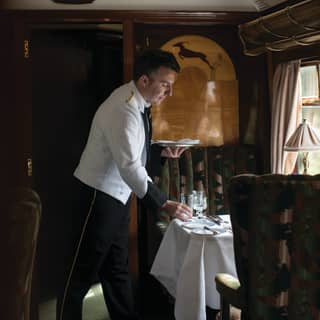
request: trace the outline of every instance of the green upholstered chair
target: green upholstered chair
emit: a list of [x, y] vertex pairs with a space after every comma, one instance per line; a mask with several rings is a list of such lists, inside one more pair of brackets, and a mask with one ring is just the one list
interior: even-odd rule
[[30, 189], [21, 188], [4, 192], [2, 194], [0, 232], [1, 237], [0, 250], [1, 257], [0, 274], [1, 291], [0, 304], [0, 319], [13, 320], [30, 320], [30, 308], [31, 290], [33, 267], [36, 249], [40, 219], [41, 211], [41, 204], [38, 195]]
[[229, 203], [234, 236], [235, 255], [238, 279], [225, 274], [215, 275], [216, 287], [221, 296], [221, 320], [229, 319], [229, 304], [241, 308], [241, 319], [277, 320], [320, 319], [320, 180], [320, 175], [313, 176], [301, 175], [276, 175], [270, 174], [261, 176], [249, 175], [241, 175], [232, 178], [229, 185]]

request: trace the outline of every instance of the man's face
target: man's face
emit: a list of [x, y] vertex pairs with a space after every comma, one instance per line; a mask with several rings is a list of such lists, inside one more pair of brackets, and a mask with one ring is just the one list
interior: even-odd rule
[[147, 83], [145, 87], [144, 97], [146, 101], [154, 105], [158, 105], [163, 102], [166, 97], [172, 95], [172, 88], [174, 83], [176, 79], [177, 74], [174, 70], [164, 67], [160, 67], [157, 71], [147, 76]]

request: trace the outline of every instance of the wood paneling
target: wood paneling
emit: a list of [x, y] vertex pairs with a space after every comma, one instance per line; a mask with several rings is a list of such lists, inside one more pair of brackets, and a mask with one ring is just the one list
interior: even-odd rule
[[[40, 10], [38, 11], [13, 11], [8, 14], [8, 18], [2, 27], [5, 20], [1, 19], [1, 36], [7, 45], [6, 50], [1, 51], [1, 62], [5, 72], [0, 75], [6, 82], [2, 87], [6, 91], [0, 96], [6, 107], [2, 108], [1, 126], [5, 133], [3, 137], [9, 147], [7, 162], [10, 162], [9, 177], [15, 177], [15, 183], [24, 184], [29, 184], [31, 180], [26, 177], [25, 159], [32, 152], [33, 110], [33, 98], [31, 94], [32, 81], [30, 67], [30, 59], [24, 59], [24, 40], [30, 40], [30, 33], [35, 26], [39, 29], [48, 24], [61, 29], [65, 23], [70, 26], [82, 24], [91, 25], [112, 22], [123, 22], [124, 70], [119, 71], [126, 81], [131, 78], [134, 55], [148, 47], [160, 47], [169, 40], [175, 37], [187, 34], [200, 35], [214, 40], [226, 51], [234, 65], [237, 82], [229, 85], [238, 86], [239, 96], [240, 142], [244, 141], [248, 131], [248, 123], [253, 122], [253, 128], [250, 132], [260, 133], [250, 142], [264, 145], [269, 136], [264, 133], [269, 121], [263, 118], [269, 111], [259, 111], [269, 103], [263, 98], [267, 91], [263, 80], [265, 76], [265, 62], [263, 58], [247, 58], [242, 55], [237, 25], [255, 19], [258, 14], [246, 13], [206, 12], [136, 11], [68, 11]], [[135, 203], [132, 208], [133, 214], [133, 223], [130, 230], [130, 242], [132, 246], [130, 258], [134, 265], [134, 277], [138, 279], [136, 267], [142, 260], [147, 251], [141, 245], [139, 258], [137, 248], [138, 228], [144, 223], [137, 220]], [[229, 100], [236, 99], [236, 95], [227, 95], [223, 89], [223, 94], [219, 99], [225, 101], [226, 108], [225, 117], [232, 116], [227, 107]], [[143, 233], [145, 229], [139, 228], [141, 240], [147, 247], [147, 239]], [[213, 109], [208, 115], [210, 122], [216, 122], [213, 118], [218, 116]], [[259, 129], [255, 127], [256, 117], [251, 117], [252, 109], [259, 119]], [[50, 137], [44, 134], [43, 140]], [[143, 272], [148, 272], [147, 267]], [[30, 45], [32, 49], [32, 40]]]
[[173, 95], [165, 100], [161, 105], [152, 108], [153, 124], [153, 140], [177, 140], [185, 138], [199, 139], [202, 146], [236, 143], [239, 139], [238, 88], [234, 66], [230, 58], [223, 48], [211, 39], [197, 35], [183, 35], [169, 40], [161, 48], [174, 54], [181, 68], [180, 72], [174, 85]]
[[39, 23], [51, 23], [55, 22], [59, 23], [63, 22], [68, 23], [100, 23], [112, 21], [125, 22], [123, 21], [129, 20], [140, 23], [155, 23], [165, 25], [169, 24], [198, 26], [201, 25], [229, 25], [237, 26], [238, 24], [247, 22], [252, 20], [259, 16], [259, 14], [251, 12], [250, 13], [246, 12], [198, 11], [164, 11], [166, 10], [157, 11], [147, 10], [149, 11], [137, 10], [132, 11], [124, 10], [40, 10], [29, 10], [25, 11], [21, 10], [12, 10], [13, 14], [23, 20], [27, 20]]
[[0, 88], [1, 94], [0, 96], [1, 112], [0, 139], [0, 155], [1, 153], [0, 162], [0, 166], [2, 174], [0, 185], [0, 193], [2, 188], [6, 188], [12, 184], [17, 177], [13, 178], [14, 171], [17, 167], [17, 161], [18, 157], [17, 152], [14, 148], [18, 134], [18, 132], [12, 131], [12, 124], [15, 118], [13, 98], [14, 86], [14, 79], [13, 64], [14, 62], [12, 49], [13, 41], [13, 26], [11, 17], [8, 13], [0, 12], [0, 34], [1, 42], [6, 45], [1, 45], [0, 56]]
[[32, 32], [32, 50], [30, 55], [32, 59], [32, 131], [32, 151], [34, 167], [33, 186], [40, 196], [43, 204], [43, 210], [38, 251], [39, 258], [38, 262], [39, 293], [43, 299], [54, 295], [61, 282], [64, 266], [72, 250], [69, 245], [73, 228], [75, 223], [72, 219], [73, 197], [73, 174], [87, 140], [92, 118], [99, 104], [110, 94], [113, 89], [122, 83], [122, 39], [115, 40], [102, 35], [93, 30], [45, 30], [37, 29]]

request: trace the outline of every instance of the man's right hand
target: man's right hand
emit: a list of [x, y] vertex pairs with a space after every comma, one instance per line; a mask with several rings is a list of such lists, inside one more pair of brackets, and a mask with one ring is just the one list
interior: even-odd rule
[[187, 221], [191, 219], [192, 217], [192, 209], [185, 204], [180, 203], [175, 201], [169, 200], [167, 200], [162, 207], [169, 215], [175, 218], [177, 218], [183, 221]]
[[163, 149], [161, 153], [161, 157], [172, 158], [179, 158], [182, 154], [184, 151], [188, 149], [188, 147], [167, 147]]

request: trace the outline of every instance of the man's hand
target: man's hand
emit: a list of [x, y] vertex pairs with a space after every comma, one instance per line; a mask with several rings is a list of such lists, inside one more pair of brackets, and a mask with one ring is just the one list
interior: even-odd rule
[[192, 218], [192, 209], [185, 204], [180, 203], [175, 201], [167, 200], [163, 206], [162, 207], [169, 215], [175, 218], [177, 218], [183, 221], [186, 221]]
[[187, 147], [166, 147], [161, 151], [161, 155], [162, 157], [173, 158], [179, 158], [183, 152], [187, 149], [189, 148]]

